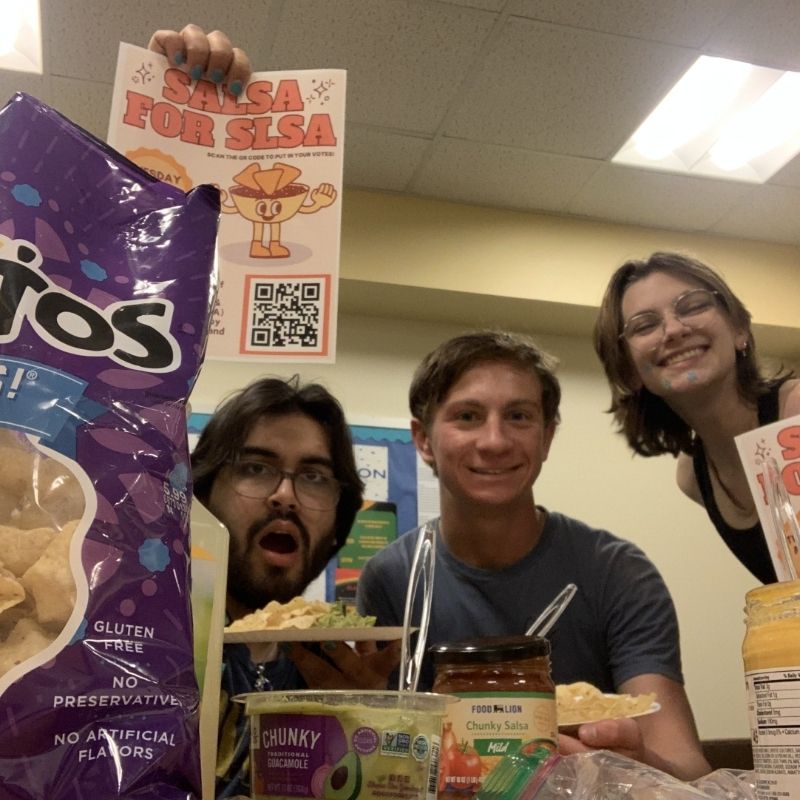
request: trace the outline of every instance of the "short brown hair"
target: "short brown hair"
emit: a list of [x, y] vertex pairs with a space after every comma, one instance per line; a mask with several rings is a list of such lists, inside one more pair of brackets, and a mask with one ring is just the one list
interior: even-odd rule
[[427, 429], [439, 404], [443, 401], [454, 384], [470, 369], [481, 364], [500, 362], [531, 372], [539, 379], [542, 389], [542, 410], [546, 424], [559, 422], [560, 385], [555, 375], [557, 360], [542, 350], [527, 336], [506, 331], [484, 330], [462, 334], [452, 338], [441, 344], [424, 358], [415, 371], [409, 391], [409, 403], [411, 414]]
[[288, 379], [270, 377], [258, 379], [225, 400], [217, 409], [203, 430], [191, 457], [194, 493], [203, 503], [207, 503], [215, 480], [221, 468], [233, 458], [243, 445], [252, 427], [263, 417], [278, 417], [293, 413], [302, 413], [321, 425], [328, 436], [334, 475], [341, 484], [342, 490], [336, 509], [335, 525], [336, 551], [345, 543], [356, 514], [362, 503], [364, 486], [358, 474], [350, 432], [341, 404], [322, 386], [315, 383], [301, 384], [299, 376], [295, 375]]
[[602, 363], [611, 389], [612, 401], [609, 409], [631, 448], [637, 453], [644, 456], [693, 452], [694, 432], [664, 401], [641, 385], [625, 344], [620, 338], [623, 327], [622, 308], [623, 296], [630, 285], [654, 273], [664, 273], [676, 276], [714, 292], [721, 308], [735, 329], [746, 333], [746, 349], [737, 353], [737, 383], [739, 394], [746, 402], [754, 404], [759, 396], [767, 392], [772, 385], [789, 375], [766, 380], [761, 374], [757, 363], [755, 342], [751, 328], [751, 315], [720, 275], [704, 263], [687, 255], [673, 252], [655, 252], [646, 259], [628, 260], [614, 272], [606, 289], [594, 329], [594, 347]]

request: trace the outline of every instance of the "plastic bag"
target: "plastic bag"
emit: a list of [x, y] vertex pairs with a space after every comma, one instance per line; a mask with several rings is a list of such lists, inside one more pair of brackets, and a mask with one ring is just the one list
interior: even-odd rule
[[520, 800], [553, 800], [564, 798], [575, 800], [615, 800], [619, 798], [635, 798], [641, 800], [757, 800], [754, 783], [754, 773], [729, 770], [719, 770], [691, 783], [684, 782], [657, 769], [609, 751], [600, 751], [576, 754], [561, 758], [545, 781], [533, 792], [523, 794]]
[[32, 97], [17, 93], [0, 112], [0, 799], [5, 800], [65, 800], [156, 797], [166, 800], [184, 800], [199, 794], [198, 691], [194, 673], [189, 585], [188, 519], [191, 490], [184, 404], [202, 363], [209, 309], [216, 282], [214, 263], [219, 201], [217, 190], [204, 185], [187, 194], [152, 178], [110, 148]]
[[639, 800], [757, 800], [754, 771], [718, 770], [691, 783], [682, 781], [657, 769], [609, 751], [602, 750], [564, 756], [554, 752], [551, 742], [530, 741], [522, 745], [517, 752], [505, 756], [487, 777], [476, 796], [476, 800], [614, 800], [620, 798], [635, 798]]

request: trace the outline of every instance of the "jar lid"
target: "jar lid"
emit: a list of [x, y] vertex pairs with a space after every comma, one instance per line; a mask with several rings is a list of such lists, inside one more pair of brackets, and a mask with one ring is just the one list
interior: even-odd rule
[[444, 642], [428, 648], [436, 664], [445, 662], [454, 663], [486, 663], [517, 660], [550, 655], [550, 642], [546, 638], [523, 636], [496, 636], [494, 637], [484, 637], [454, 642]]

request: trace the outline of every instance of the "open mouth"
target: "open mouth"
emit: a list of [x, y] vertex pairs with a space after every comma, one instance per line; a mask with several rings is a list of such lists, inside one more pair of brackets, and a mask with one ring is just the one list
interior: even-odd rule
[[294, 553], [298, 550], [298, 543], [296, 539], [289, 534], [278, 532], [269, 532], [261, 537], [258, 542], [258, 546], [263, 550], [283, 555]]

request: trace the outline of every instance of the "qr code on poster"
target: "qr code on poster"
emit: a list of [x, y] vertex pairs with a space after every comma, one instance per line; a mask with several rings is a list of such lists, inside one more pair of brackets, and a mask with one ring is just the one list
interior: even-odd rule
[[248, 279], [246, 288], [248, 316], [246, 327], [246, 349], [251, 352], [266, 351], [279, 351], [286, 353], [324, 354], [328, 348], [326, 340], [329, 275], [289, 277], [261, 277]]

